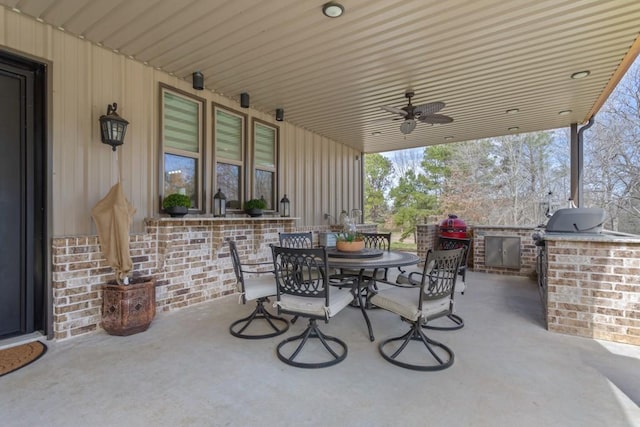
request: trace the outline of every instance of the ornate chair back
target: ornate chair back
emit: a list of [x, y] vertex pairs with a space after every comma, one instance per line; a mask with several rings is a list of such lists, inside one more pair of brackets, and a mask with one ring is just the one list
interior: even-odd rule
[[313, 232], [298, 232], [296, 233], [279, 233], [279, 238], [280, 246], [284, 247], [297, 248], [313, 248]]

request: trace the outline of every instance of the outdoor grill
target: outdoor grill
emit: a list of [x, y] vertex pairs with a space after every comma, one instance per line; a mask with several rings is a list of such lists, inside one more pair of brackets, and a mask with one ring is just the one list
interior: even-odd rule
[[539, 228], [533, 233], [532, 237], [538, 249], [536, 268], [538, 279], [538, 285], [543, 309], [546, 310], [547, 304], [546, 299], [547, 277], [547, 263], [545, 239], [545, 235], [556, 234], [598, 234], [602, 232], [603, 227], [606, 217], [605, 209], [599, 208], [567, 208], [557, 210], [548, 221], [546, 225]]
[[576, 233], [601, 233], [606, 215], [604, 209], [600, 208], [568, 208], [556, 211], [549, 220], [545, 228], [545, 232]]

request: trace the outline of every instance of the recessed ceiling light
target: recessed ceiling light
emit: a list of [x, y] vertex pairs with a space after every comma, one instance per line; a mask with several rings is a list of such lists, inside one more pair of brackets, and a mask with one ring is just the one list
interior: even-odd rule
[[511, 109], [506, 110], [506, 114], [515, 114], [519, 112], [519, 109], [515, 108]]
[[13, 11], [20, 14], [21, 12], [22, 11], [18, 8], [13, 7], [12, 10]]
[[520, 128], [516, 126], [517, 127], [512, 127], [508, 128], [508, 131], [513, 132], [518, 131]]
[[571, 76], [572, 79], [579, 79], [584, 78], [590, 75], [590, 71], [586, 70], [584, 71], [582, 71], [574, 73]]
[[568, 115], [572, 113], [572, 110], [563, 110], [558, 113], [558, 114], [562, 116], [564, 116]]
[[330, 2], [323, 5], [322, 10], [324, 15], [331, 18], [336, 18], [341, 16], [344, 12], [344, 8], [341, 4], [333, 2]]
[[65, 28], [61, 26], [58, 26], [57, 29], [64, 32], [65, 30]]
[[380, 136], [381, 134], [381, 132], [377, 131], [375, 131], [370, 134], [373, 136]]

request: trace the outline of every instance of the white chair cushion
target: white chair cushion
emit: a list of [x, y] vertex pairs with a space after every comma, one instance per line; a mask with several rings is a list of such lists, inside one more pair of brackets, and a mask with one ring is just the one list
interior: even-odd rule
[[315, 316], [328, 318], [332, 317], [352, 302], [353, 296], [348, 288], [341, 289], [333, 287], [329, 287], [329, 299], [330, 303], [329, 307], [325, 307], [325, 298], [316, 298], [287, 295], [282, 295], [280, 300], [276, 303], [281, 309]]
[[449, 297], [446, 297], [435, 300], [424, 300], [422, 307], [422, 316], [425, 320], [429, 320], [437, 318], [450, 313], [450, 303], [451, 301]]
[[259, 276], [244, 278], [245, 290], [245, 297], [248, 301], [275, 295], [277, 292], [275, 275], [271, 274], [265, 274]]
[[420, 317], [421, 313], [418, 309], [419, 295], [420, 291], [419, 287], [413, 288], [406, 288], [395, 287], [387, 289], [381, 290], [370, 298], [371, 303], [378, 307], [392, 312], [411, 321], [417, 321]]
[[450, 310], [450, 297], [446, 297], [435, 300], [423, 300], [422, 311], [418, 310], [419, 295], [420, 291], [419, 288], [408, 288], [394, 287], [396, 288], [385, 289], [380, 291], [371, 298], [371, 303], [378, 307], [392, 312], [411, 321], [416, 321], [421, 317], [427, 320], [433, 319], [448, 314]]

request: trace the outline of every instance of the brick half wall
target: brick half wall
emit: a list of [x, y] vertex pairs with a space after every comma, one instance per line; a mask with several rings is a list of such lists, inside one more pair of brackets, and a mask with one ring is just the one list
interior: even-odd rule
[[[236, 292], [236, 282], [227, 241], [232, 238], [237, 241], [241, 259], [245, 262], [262, 262], [272, 259], [269, 244], [278, 242], [278, 233], [295, 231], [295, 219], [221, 219], [209, 220], [160, 218], [146, 220], [146, 233], [130, 235], [130, 250], [134, 266], [132, 272], [133, 277], [152, 276], [156, 279], [156, 309], [160, 312], [170, 311], [211, 300]], [[53, 337], [58, 341], [101, 330], [102, 286], [115, 278], [112, 269], [106, 262], [101, 250], [97, 236], [54, 237], [52, 246]]]

